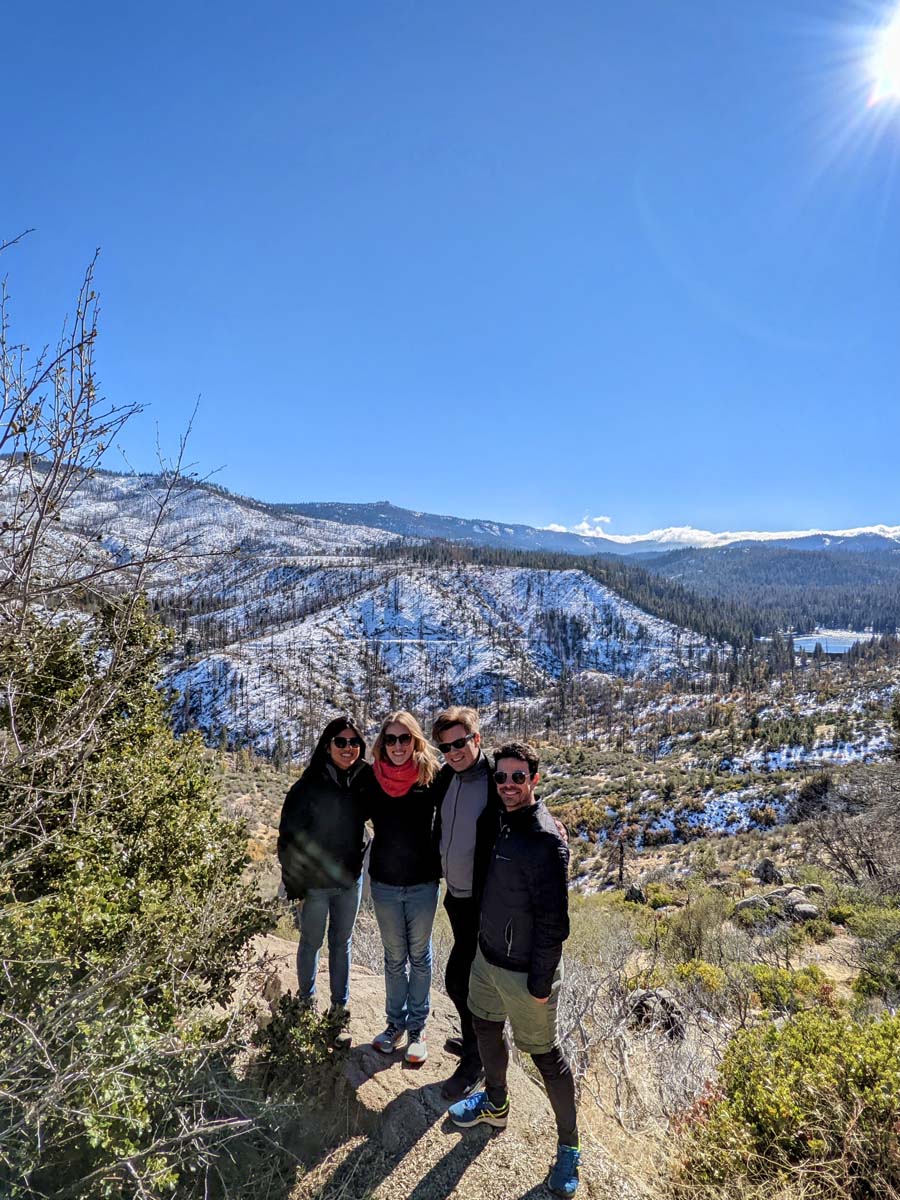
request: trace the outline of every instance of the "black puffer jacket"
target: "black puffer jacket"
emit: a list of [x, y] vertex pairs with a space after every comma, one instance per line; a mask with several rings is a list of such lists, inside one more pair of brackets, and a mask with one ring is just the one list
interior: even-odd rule
[[527, 972], [529, 993], [543, 1000], [550, 995], [553, 977], [562, 955], [562, 945], [569, 933], [567, 872], [569, 855], [567, 846], [554, 820], [542, 802], [526, 808], [501, 814], [499, 834], [492, 847], [481, 892], [479, 945], [486, 960], [493, 965], [517, 972]]
[[349, 886], [360, 876], [366, 844], [365, 817], [362, 793], [372, 769], [359, 759], [348, 772], [339, 771], [328, 755], [328, 744], [321, 739], [307, 768], [287, 794], [281, 814], [278, 842], [278, 853], [285, 890], [289, 899], [301, 899], [310, 888]]

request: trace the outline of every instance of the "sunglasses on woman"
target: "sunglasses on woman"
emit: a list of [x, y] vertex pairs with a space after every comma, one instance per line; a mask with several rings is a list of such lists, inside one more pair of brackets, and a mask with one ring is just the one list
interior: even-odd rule
[[363, 746], [363, 742], [361, 738], [355, 737], [336, 736], [332, 738], [332, 743], [339, 749], [346, 749], [348, 746], [359, 749]]
[[506, 771], [499, 770], [494, 772], [494, 779], [498, 785], [502, 785], [506, 783], [509, 778], [513, 784], [521, 786], [530, 778], [529, 772], [522, 770], [516, 770], [508, 775]]
[[406, 732], [399, 735], [387, 733], [383, 735], [383, 740], [385, 745], [390, 746], [397, 744], [404, 746], [410, 742], [412, 737], [410, 733]]
[[447, 754], [451, 749], [456, 750], [462, 749], [469, 741], [475, 737], [475, 733], [469, 733], [464, 737], [458, 738], [450, 742], [441, 742], [437, 744], [438, 750], [443, 754]]

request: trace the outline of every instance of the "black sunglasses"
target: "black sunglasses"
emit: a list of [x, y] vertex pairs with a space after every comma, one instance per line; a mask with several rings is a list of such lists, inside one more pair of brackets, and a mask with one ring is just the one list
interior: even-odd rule
[[355, 736], [348, 738], [344, 736], [336, 736], [332, 738], [332, 743], [339, 749], [344, 749], [350, 746], [358, 749], [363, 746], [363, 742], [361, 738]]
[[464, 737], [458, 738], [451, 742], [441, 742], [437, 744], [438, 750], [443, 754], [447, 754], [451, 749], [460, 750], [471, 740], [476, 736], [474, 732], [468, 734]]
[[506, 783], [509, 778], [513, 784], [522, 785], [530, 778], [530, 772], [523, 770], [516, 770], [508, 775], [506, 771], [499, 770], [494, 772], [494, 779], [498, 785], [502, 785]]
[[410, 733], [406, 732], [399, 735], [391, 734], [387, 733], [383, 735], [383, 741], [385, 745], [390, 746], [397, 744], [404, 746], [410, 742], [412, 737]]

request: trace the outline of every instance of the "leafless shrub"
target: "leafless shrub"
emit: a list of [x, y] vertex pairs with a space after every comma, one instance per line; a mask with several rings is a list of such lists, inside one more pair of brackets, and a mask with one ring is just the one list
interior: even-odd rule
[[823, 866], [841, 880], [875, 896], [900, 895], [900, 763], [891, 762], [854, 771], [833, 786], [823, 802], [824, 811], [804, 826], [809, 860]]

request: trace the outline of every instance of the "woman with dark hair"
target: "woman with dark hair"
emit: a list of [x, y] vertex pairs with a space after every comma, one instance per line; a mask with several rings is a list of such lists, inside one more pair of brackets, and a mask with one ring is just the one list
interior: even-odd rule
[[299, 920], [300, 938], [297, 959], [300, 1000], [313, 1003], [319, 954], [328, 927], [331, 1015], [344, 1024], [348, 1000], [352, 934], [360, 904], [365, 836], [361, 788], [372, 769], [364, 762], [365, 742], [356, 722], [347, 716], [333, 719], [325, 728], [302, 775], [286, 795], [279, 826], [278, 851], [285, 891], [290, 900], [304, 900]]
[[389, 1055], [406, 1042], [405, 1060], [417, 1066], [427, 1058], [425, 1026], [429, 1012], [432, 969], [432, 932], [439, 892], [440, 861], [434, 837], [435, 800], [430, 786], [438, 770], [438, 761], [415, 717], [405, 710], [388, 714], [373, 746], [373, 772], [366, 782], [366, 808], [375, 830], [369, 866], [373, 904], [384, 947], [387, 1028], [372, 1040], [375, 1048]]

